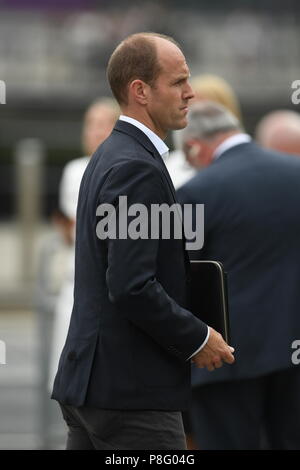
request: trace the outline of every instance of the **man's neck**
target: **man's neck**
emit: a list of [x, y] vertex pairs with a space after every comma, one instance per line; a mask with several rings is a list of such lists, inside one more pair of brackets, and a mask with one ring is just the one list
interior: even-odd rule
[[212, 155], [212, 159], [216, 159], [220, 157], [223, 153], [233, 147], [242, 143], [245, 143], [250, 142], [251, 138], [249, 135], [239, 130], [240, 131], [235, 131], [227, 133], [223, 133], [220, 137], [221, 138], [216, 140], [216, 145], [214, 145], [214, 147]]
[[241, 131], [234, 130], [234, 131], [227, 132], [217, 135], [213, 140], [212, 145], [212, 149], [213, 153], [224, 141], [228, 139], [228, 138], [241, 133]]
[[125, 109], [121, 109], [121, 114], [122, 114], [138, 121], [147, 127], [159, 137], [163, 140], [165, 140], [167, 136], [167, 132], [162, 131], [162, 130], [157, 128], [152, 120], [149, 115], [131, 110], [127, 109], [129, 108], [123, 108]]

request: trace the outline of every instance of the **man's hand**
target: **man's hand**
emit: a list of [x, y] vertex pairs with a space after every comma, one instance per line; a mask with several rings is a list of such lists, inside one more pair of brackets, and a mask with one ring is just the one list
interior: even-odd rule
[[210, 327], [210, 333], [208, 341], [204, 347], [195, 355], [191, 359], [192, 361], [197, 367], [202, 368], [206, 367], [209, 371], [213, 371], [216, 368], [222, 367], [224, 361], [229, 364], [233, 364], [235, 360], [233, 354], [234, 348], [230, 347], [224, 340], [222, 336], [216, 331]]

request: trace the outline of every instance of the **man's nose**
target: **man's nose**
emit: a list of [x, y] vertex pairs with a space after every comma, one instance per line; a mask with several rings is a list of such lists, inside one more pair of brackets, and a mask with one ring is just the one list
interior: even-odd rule
[[187, 82], [187, 87], [185, 91], [185, 99], [191, 100], [190, 99], [194, 98], [195, 95], [193, 90], [190, 84], [188, 83]]

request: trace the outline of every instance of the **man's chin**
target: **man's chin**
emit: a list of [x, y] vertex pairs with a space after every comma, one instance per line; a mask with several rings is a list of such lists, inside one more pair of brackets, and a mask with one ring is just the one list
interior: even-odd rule
[[185, 128], [187, 125], [187, 119], [185, 118], [177, 122], [173, 125], [172, 130], [179, 130]]

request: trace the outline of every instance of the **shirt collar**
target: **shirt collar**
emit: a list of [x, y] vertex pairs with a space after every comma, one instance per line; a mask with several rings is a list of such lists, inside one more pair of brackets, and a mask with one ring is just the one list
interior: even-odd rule
[[238, 133], [225, 139], [215, 150], [213, 155], [213, 159], [215, 160], [219, 158], [224, 152], [237, 145], [250, 142], [252, 140], [250, 136], [251, 135], [249, 135], [245, 133]]
[[129, 123], [135, 126], [141, 130], [150, 140], [157, 150], [160, 155], [161, 155], [164, 159], [167, 153], [168, 156], [169, 149], [162, 139], [156, 135], [153, 131], [143, 124], [137, 120], [128, 116], [122, 115], [120, 115], [119, 120], [121, 120]]

